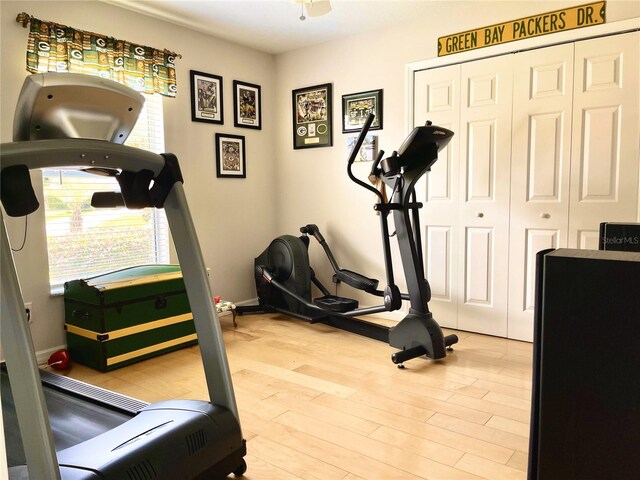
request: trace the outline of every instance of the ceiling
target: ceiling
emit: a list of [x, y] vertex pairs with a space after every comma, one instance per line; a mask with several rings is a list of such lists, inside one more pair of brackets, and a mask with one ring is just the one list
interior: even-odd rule
[[424, 0], [331, 0], [332, 10], [329, 14], [318, 17], [309, 17], [305, 11], [306, 20], [300, 21], [301, 5], [287, 0], [102, 0], [108, 3], [148, 15], [267, 53], [277, 54], [356, 34], [399, 25], [420, 17], [429, 18], [435, 4], [440, 3]]

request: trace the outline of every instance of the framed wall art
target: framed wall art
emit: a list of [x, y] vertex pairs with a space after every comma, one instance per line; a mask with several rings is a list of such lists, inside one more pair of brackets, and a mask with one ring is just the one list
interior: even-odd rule
[[[366, 162], [375, 160], [378, 153], [378, 137], [375, 135], [367, 135], [364, 140], [361, 146], [360, 150], [355, 158], [354, 162]], [[358, 137], [354, 136], [355, 137], [348, 137], [347, 142], [347, 146], [350, 152], [355, 146]]]
[[370, 112], [375, 114], [374, 120], [369, 130], [378, 130], [383, 128], [383, 89], [356, 93], [342, 96], [342, 116], [343, 120], [342, 133], [356, 132], [360, 130], [364, 124]]
[[292, 90], [293, 124], [293, 149], [299, 149], [332, 146], [333, 139], [332, 134], [332, 84], [324, 84], [315, 86]]
[[191, 101], [192, 121], [196, 121], [219, 124], [223, 124], [223, 79], [221, 76], [190, 70], [191, 86]]
[[218, 178], [246, 178], [246, 165], [245, 142], [245, 137], [236, 135], [215, 133], [216, 153], [216, 172]]
[[235, 80], [233, 81], [234, 111], [234, 124], [236, 127], [257, 129], [262, 129], [261, 118], [261, 86]]

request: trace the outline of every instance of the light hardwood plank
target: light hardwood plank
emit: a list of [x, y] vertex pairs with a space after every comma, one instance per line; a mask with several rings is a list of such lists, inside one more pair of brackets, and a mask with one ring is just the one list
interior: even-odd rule
[[517, 408], [483, 399], [478, 399], [456, 394], [450, 398], [448, 402], [475, 411], [485, 412], [492, 415], [500, 415], [521, 422], [529, 422], [530, 411], [519, 408]]
[[528, 424], [516, 421], [498, 416], [493, 416], [485, 425], [489, 427], [497, 429], [517, 435], [524, 437], [528, 436], [530, 432], [530, 427]]
[[408, 434], [391, 428], [382, 426], [369, 435], [370, 438], [397, 448], [420, 455], [450, 466], [454, 465], [462, 456], [464, 452], [417, 436]]
[[531, 395], [531, 384], [527, 387], [517, 387], [487, 380], [479, 379], [472, 385], [477, 388], [489, 392], [489, 391], [514, 397], [523, 399], [530, 403]]
[[524, 452], [528, 451], [528, 438], [500, 430], [470, 422], [438, 413], [429, 419], [427, 423], [451, 430], [456, 432], [510, 449]]
[[260, 435], [252, 439], [251, 444], [251, 451], [252, 455], [262, 459], [266, 462], [279, 468], [298, 478], [318, 480], [342, 480], [347, 474], [347, 472], [315, 458], [304, 455], [297, 451], [285, 446], [280, 443]]
[[493, 462], [470, 454], [465, 454], [460, 461], [456, 464], [456, 468], [478, 476], [488, 480], [526, 480], [526, 473], [520, 470]]
[[484, 400], [510, 407], [524, 410], [529, 411], [530, 407], [530, 402], [528, 399], [524, 399], [513, 396], [506, 394], [491, 391], [482, 399]]
[[388, 411], [366, 406], [343, 399], [326, 395], [322, 395], [313, 399], [312, 403], [320, 403], [336, 411], [340, 411], [355, 416], [367, 419], [385, 426], [438, 443], [454, 448], [459, 448], [466, 452], [472, 453], [500, 463], [505, 463], [512, 457], [514, 450], [506, 448], [456, 432], [401, 416]]
[[500, 373], [500, 375], [524, 380], [526, 382], [531, 383], [532, 375], [532, 368], [525, 366], [518, 367], [517, 365], [513, 367], [505, 367]]
[[308, 477], [299, 477], [277, 467], [258, 456], [248, 453], [245, 458], [248, 465], [251, 465], [251, 469], [247, 471], [243, 478], [246, 480], [262, 480], [266, 479], [301, 480]]
[[521, 452], [515, 452], [511, 459], [507, 462], [507, 466], [520, 470], [527, 473], [528, 465], [528, 454]]
[[391, 411], [397, 414], [408, 418], [417, 419], [421, 421], [425, 421], [436, 413], [434, 410], [430, 410], [426, 408], [416, 407], [407, 404], [369, 391], [358, 391], [347, 398], [352, 401], [363, 405], [385, 410]]
[[334, 443], [344, 448], [348, 448], [368, 457], [379, 460], [400, 470], [430, 480], [467, 479], [471, 480], [477, 477], [452, 468], [443, 464], [384, 443], [352, 433], [338, 427], [328, 426], [309, 417], [291, 412], [287, 412], [276, 419], [277, 422], [320, 438]]
[[312, 401], [307, 401], [296, 398], [292, 399], [287, 397], [286, 393], [279, 393], [262, 402], [263, 405], [274, 405], [280, 407], [285, 410], [295, 412], [309, 416], [328, 425], [338, 426], [351, 432], [367, 436], [379, 428], [379, 424], [374, 422], [341, 412]]
[[530, 379], [524, 379], [498, 373], [493, 373], [480, 370], [475, 370], [469, 367], [460, 367], [456, 365], [447, 365], [447, 369], [453, 373], [457, 373], [463, 375], [465, 375], [479, 379], [487, 380], [505, 385], [512, 386], [519, 388], [526, 388], [531, 389], [532, 383]]
[[284, 368], [248, 359], [245, 359], [241, 362], [245, 369], [260, 373], [268, 376], [310, 389], [317, 391], [319, 393], [329, 393], [337, 396], [346, 397], [356, 392], [355, 389], [309, 376]]
[[[349, 448], [344, 448], [335, 444], [332, 440], [327, 441], [319, 437], [297, 429], [288, 427], [278, 422], [271, 421], [267, 422], [248, 413], [246, 417], [252, 429], [255, 429], [257, 433], [273, 440], [294, 450], [300, 454], [307, 455], [336, 467], [367, 479], [399, 479], [406, 478], [410, 480], [420, 478], [409, 474], [384, 463], [361, 454]], [[297, 455], [290, 460], [296, 462]]]
[[[383, 343], [318, 324], [312, 325], [277, 314], [239, 316], [239, 326], [235, 329], [226, 318], [221, 323], [248, 453], [248, 480], [312, 479], [345, 480], [397, 480], [430, 479], [435, 480], [522, 479], [526, 477], [531, 387], [531, 344], [464, 332], [445, 331], [458, 334], [460, 342], [445, 360], [435, 362], [422, 357], [405, 363], [406, 369], [400, 370], [388, 359], [394, 349]], [[198, 346], [193, 346], [103, 374], [76, 364], [68, 373], [72, 377], [147, 401], [187, 398], [206, 399], [208, 395]]]

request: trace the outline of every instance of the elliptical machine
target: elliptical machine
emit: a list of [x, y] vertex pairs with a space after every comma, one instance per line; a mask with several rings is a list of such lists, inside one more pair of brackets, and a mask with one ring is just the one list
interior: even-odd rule
[[[416, 201], [415, 185], [419, 178], [428, 171], [436, 160], [438, 152], [447, 145], [453, 135], [451, 131], [430, 124], [415, 128], [396, 152], [383, 160], [384, 150], [380, 152], [373, 164], [369, 178], [380, 180], [392, 190], [388, 200], [381, 191], [355, 177], [352, 171], [352, 166], [374, 117], [371, 113], [365, 123], [349, 157], [347, 171], [351, 180], [377, 195], [380, 201], [373, 207], [380, 215], [387, 285], [383, 290], [378, 289], [379, 281], [349, 270], [341, 269], [317, 226], [310, 223], [300, 229], [302, 236], [283, 235], [273, 240], [264, 252], [255, 259], [255, 278], [259, 305], [254, 307], [238, 307], [238, 312], [279, 312], [314, 323], [322, 323], [388, 343], [399, 350], [390, 357], [401, 369], [404, 361], [424, 355], [434, 360], [446, 357], [446, 350], [459, 341], [456, 335], [445, 336], [427, 307], [431, 294], [429, 284], [424, 275], [419, 213], [422, 204]], [[309, 235], [315, 238], [323, 248], [334, 270], [334, 283], [344, 282], [351, 286], [383, 299], [383, 305], [359, 309], [357, 300], [332, 295], [316, 277], [308, 258]], [[407, 286], [408, 294], [401, 293], [394, 281], [388, 220], [389, 213], [392, 213]], [[410, 302], [409, 314], [395, 326], [391, 328], [354, 317], [401, 309], [403, 299]], [[311, 300], [311, 281], [323, 293], [322, 297]]]

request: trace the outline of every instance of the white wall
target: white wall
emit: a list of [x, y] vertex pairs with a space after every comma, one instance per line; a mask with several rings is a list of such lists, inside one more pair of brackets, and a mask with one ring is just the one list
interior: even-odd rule
[[[10, 141], [16, 97], [27, 73], [24, 66], [27, 31], [15, 22], [16, 14], [24, 10], [36, 17], [156, 47], [173, 49], [184, 57], [176, 63], [180, 92], [176, 99], [164, 99], [166, 150], [176, 154], [181, 162], [188, 197], [206, 261], [213, 270], [214, 293], [240, 302], [255, 297], [252, 261], [277, 234], [296, 234], [302, 224], [317, 223], [344, 267], [384, 280], [378, 219], [372, 211], [373, 195], [351, 183], [346, 176], [346, 136], [340, 130], [341, 96], [348, 93], [384, 88], [384, 130], [377, 131], [380, 147], [388, 152], [398, 148], [406, 134], [406, 113], [405, 68], [408, 63], [435, 57], [437, 37], [487, 25], [588, 2], [574, 1], [433, 2], [433, 13], [427, 18], [418, 18], [411, 24], [405, 24], [279, 55], [275, 57], [99, 2], [16, 2], [1, 0], [0, 5], [0, 141]], [[64, 344], [62, 299], [49, 296], [43, 211], [30, 215], [26, 248], [15, 255], [25, 300], [33, 302], [35, 346], [40, 351]], [[331, 82], [334, 87], [334, 147], [294, 151], [292, 147], [291, 89]], [[190, 122], [189, 69], [219, 74], [224, 77], [225, 126]], [[233, 128], [231, 80], [237, 79], [262, 85], [263, 98], [263, 131]], [[247, 179], [217, 179], [215, 175], [214, 133], [234, 133], [247, 136]], [[611, 0], [607, 1], [607, 23], [640, 16], [640, 2]], [[314, 244], [311, 259], [320, 277], [330, 284], [328, 266]], [[24, 219], [9, 219], [9, 232], [13, 245], [21, 243]], [[356, 172], [364, 176], [370, 165], [356, 165]], [[41, 179], [36, 175], [34, 187], [41, 193]], [[375, 8], [375, 2], [363, 3], [363, 8]], [[351, 294], [346, 286], [341, 292]]]
[[[275, 123], [274, 116], [275, 62], [273, 56], [235, 45], [161, 21], [99, 2], [12, 2], [3, 0], [1, 4], [0, 83], [0, 130], [2, 143], [11, 141], [15, 102], [25, 77], [25, 54], [28, 31], [15, 21], [16, 15], [23, 10], [36, 17], [158, 48], [170, 49], [182, 55], [176, 69], [179, 92], [177, 98], [163, 98], [166, 151], [176, 154], [181, 163], [186, 192], [207, 265], [212, 269], [212, 281], [215, 294], [238, 301], [255, 297], [253, 282], [253, 257], [276, 232], [273, 224], [274, 178], [273, 164]], [[65, 344], [62, 298], [49, 296], [44, 216], [43, 208], [29, 216], [27, 243], [24, 250], [14, 254], [25, 301], [33, 303], [34, 322], [32, 329], [36, 349], [41, 351]], [[189, 75], [191, 69], [221, 75], [224, 80], [224, 126], [191, 122]], [[216, 131], [246, 136], [247, 179], [216, 179], [214, 137]], [[262, 85], [263, 130], [237, 129], [233, 126], [233, 101], [232, 82], [236, 79]], [[24, 219], [11, 219], [5, 215], [12, 245], [20, 245], [24, 230]], [[36, 191], [41, 198], [41, 177], [37, 172], [34, 176]]]
[[[378, 220], [372, 209], [375, 196], [348, 180], [346, 172], [346, 134], [341, 133], [341, 95], [375, 89], [384, 89], [384, 129], [371, 132], [379, 136], [379, 147], [389, 153], [398, 148], [407, 134], [405, 73], [406, 64], [437, 57], [437, 37], [497, 23], [586, 3], [582, 1], [506, 1], [436, 2], [429, 18], [416, 18], [412, 24], [404, 24], [382, 31], [368, 33], [325, 43], [315, 47], [297, 50], [275, 57], [278, 85], [276, 95], [278, 135], [276, 143], [276, 169], [279, 173], [278, 208], [277, 228], [280, 233], [296, 234], [300, 226], [307, 223], [317, 223], [342, 266], [379, 279], [383, 286], [384, 270]], [[291, 90], [303, 87], [333, 82], [333, 107], [334, 138], [333, 147], [296, 150], [292, 148]], [[640, 16], [640, 2], [607, 1], [607, 23]], [[319, 278], [330, 285], [330, 268], [316, 244], [310, 252], [312, 264]], [[370, 297], [359, 295], [347, 286], [340, 286], [340, 293], [349, 296], [353, 294], [364, 304], [371, 304]], [[365, 182], [371, 164], [360, 164], [355, 170]], [[403, 289], [402, 275], [395, 274], [397, 283]], [[401, 272], [399, 261], [394, 260], [395, 271]], [[422, 218], [423, 224], [430, 219]]]

